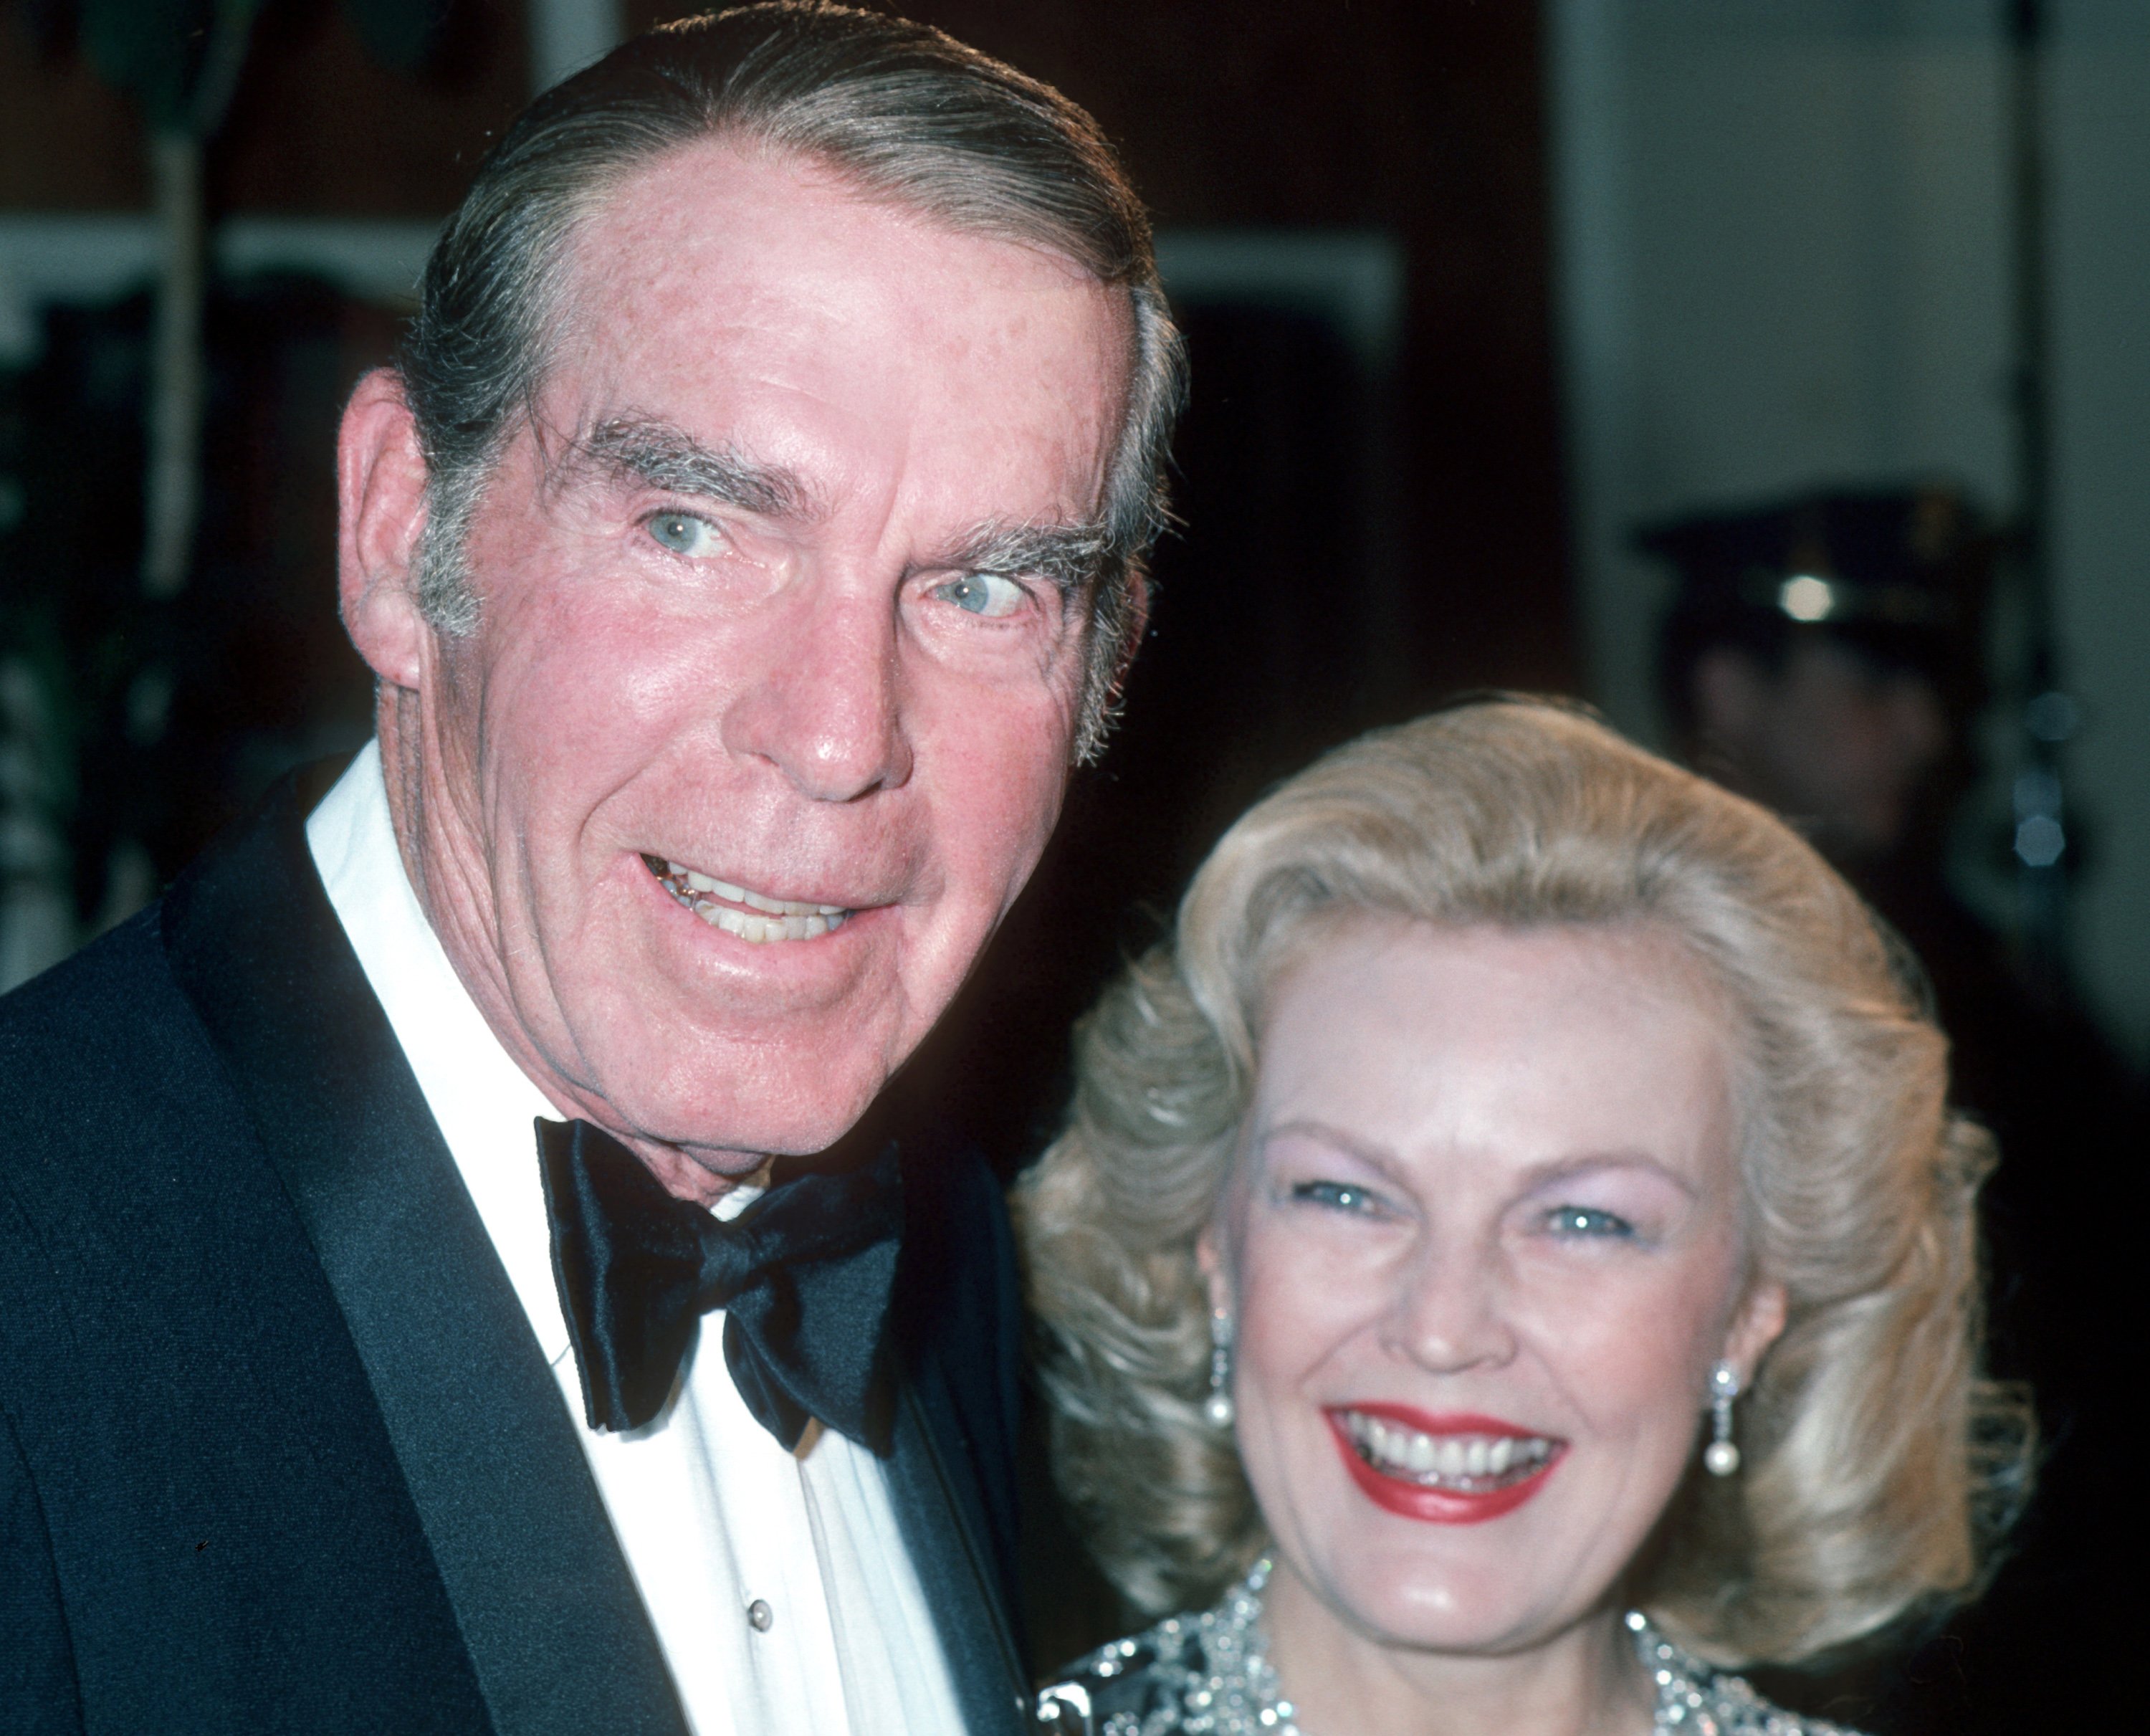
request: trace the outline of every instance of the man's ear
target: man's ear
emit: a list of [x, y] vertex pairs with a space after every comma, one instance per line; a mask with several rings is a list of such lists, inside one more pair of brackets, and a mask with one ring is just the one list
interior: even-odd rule
[[[1150, 589], [1147, 574], [1137, 565], [1122, 580], [1121, 615], [1114, 665], [1102, 694], [1086, 693], [1084, 698], [1086, 716], [1111, 715], [1121, 698], [1128, 676], [1145, 633], [1150, 610]], [[1073, 764], [1093, 763], [1098, 754], [1099, 740], [1088, 737], [1086, 731], [1076, 741]]]
[[1151, 601], [1150, 586], [1147, 573], [1138, 565], [1128, 575], [1125, 601], [1128, 625], [1123, 635], [1118, 664], [1110, 686], [1116, 695], [1123, 685], [1136, 654], [1146, 633]]
[[412, 559], [426, 513], [426, 469], [413, 416], [396, 374], [380, 368], [361, 379], [343, 414], [338, 440], [339, 598], [341, 618], [360, 655], [382, 681], [406, 689], [417, 688], [430, 629], [418, 606]]

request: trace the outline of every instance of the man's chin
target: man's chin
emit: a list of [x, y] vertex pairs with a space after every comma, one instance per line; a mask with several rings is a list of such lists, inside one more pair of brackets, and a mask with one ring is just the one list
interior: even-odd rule
[[658, 972], [633, 973], [565, 1004], [564, 1052], [574, 1057], [577, 1090], [588, 1115], [634, 1145], [665, 1145], [721, 1173], [751, 1173], [770, 1156], [810, 1155], [835, 1144], [866, 1113], [922, 1032], [905, 1012], [916, 999], [885, 968], [853, 976], [831, 993], [819, 984], [771, 992], [768, 984], [682, 984]]
[[603, 1094], [596, 1115], [617, 1134], [638, 1148], [661, 1147], [727, 1180], [745, 1179], [765, 1167], [768, 1158], [814, 1154], [836, 1144], [863, 1118], [886, 1079], [880, 1075], [849, 1082], [833, 1082], [802, 1059], [791, 1081], [767, 1081], [767, 1090], [741, 1089], [746, 1081], [729, 1081], [731, 1088], [710, 1090], [707, 1078], [619, 1081]]

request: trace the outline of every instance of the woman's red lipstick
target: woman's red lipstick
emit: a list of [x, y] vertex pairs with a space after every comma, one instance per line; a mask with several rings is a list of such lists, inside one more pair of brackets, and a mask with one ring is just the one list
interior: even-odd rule
[[[1515, 1510], [1537, 1495], [1564, 1453], [1565, 1443], [1493, 1417], [1466, 1413], [1430, 1414], [1411, 1407], [1378, 1403], [1330, 1408], [1325, 1413], [1346, 1468], [1361, 1491], [1383, 1509], [1406, 1517], [1436, 1523], [1466, 1524], [1486, 1522]], [[1375, 1427], [1440, 1438], [1466, 1436], [1512, 1443], [1502, 1469], [1475, 1474], [1445, 1474], [1439, 1483], [1416, 1480], [1421, 1473], [1376, 1468], [1360, 1449], [1360, 1439]]]

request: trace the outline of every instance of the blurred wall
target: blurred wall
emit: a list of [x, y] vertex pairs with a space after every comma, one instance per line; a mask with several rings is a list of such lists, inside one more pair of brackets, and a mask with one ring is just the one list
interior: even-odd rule
[[[1624, 548], [1633, 525], [1654, 515], [1854, 480], [1957, 479], [2002, 513], [2012, 506], [2003, 4], [1991, 0], [1547, 0], [1549, 107], [1576, 559], [1591, 685], [1619, 723], [1660, 739], [1649, 656], [1665, 576]], [[2139, 1061], [2150, 1048], [2150, 593], [2142, 571], [2150, 536], [2150, 10], [2140, 0], [2052, 0], [2048, 117], [2056, 408], [2055, 566], [2065, 684], [2085, 705], [2088, 726], [2067, 757], [2070, 803], [2086, 829], [2072, 944], [2078, 981]], [[1960, 854], [1964, 889], [2005, 921], [2009, 886], [1999, 866], [2014, 720], [1995, 716], [1984, 734], [1996, 769]]]
[[[222, 211], [442, 216], [455, 204], [489, 136], [531, 93], [524, 0], [454, 0], [439, 8], [441, 22], [419, 68], [398, 68], [368, 48], [345, 9], [332, 0], [265, 0], [230, 113], [210, 161], [211, 202]], [[59, 210], [145, 209], [150, 198], [142, 123], [130, 101], [101, 81], [78, 48], [65, 21], [71, 8], [25, 0], [0, 0], [0, 209]]]

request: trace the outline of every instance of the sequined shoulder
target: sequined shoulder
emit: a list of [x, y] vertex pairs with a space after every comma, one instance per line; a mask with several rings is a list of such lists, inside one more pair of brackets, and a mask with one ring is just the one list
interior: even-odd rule
[[1175, 1635], [1163, 1631], [1173, 1624], [1162, 1624], [1145, 1633], [1115, 1641], [1068, 1666], [1059, 1678], [1039, 1693], [1036, 1727], [1053, 1736], [1137, 1736], [1137, 1733], [1176, 1730], [1178, 1725], [1158, 1717], [1178, 1703], [1170, 1687], [1178, 1673], [1177, 1659], [1182, 1650]]
[[1784, 1710], [1765, 1699], [1742, 1677], [1717, 1669], [1683, 1652], [1636, 1612], [1625, 1618], [1644, 1665], [1651, 1671], [1657, 1693], [1655, 1733], [1693, 1733], [1693, 1736], [1862, 1736], [1851, 1728]]
[[[1040, 1694], [1037, 1728], [1050, 1736], [1300, 1736], [1295, 1708], [1282, 1694], [1263, 1647], [1259, 1622], [1261, 1591], [1269, 1565], [1265, 1562], [1214, 1609], [1168, 1618], [1143, 1633], [1111, 1643], [1073, 1665]], [[1744, 1678], [1714, 1668], [1681, 1650], [1637, 1612], [1625, 1619], [1657, 1695], [1653, 1728], [1657, 1736], [1860, 1736], [1850, 1728], [1786, 1711], [1765, 1700]]]
[[1213, 1610], [1169, 1617], [1142, 1633], [1113, 1642], [1075, 1663], [1040, 1694], [1037, 1728], [1052, 1736], [1292, 1736], [1289, 1704], [1277, 1700], [1274, 1677], [1261, 1651], [1255, 1624], [1259, 1612], [1259, 1573], [1251, 1585], [1243, 1584]]

